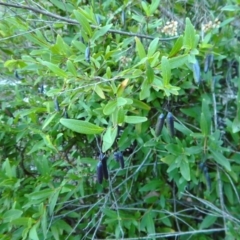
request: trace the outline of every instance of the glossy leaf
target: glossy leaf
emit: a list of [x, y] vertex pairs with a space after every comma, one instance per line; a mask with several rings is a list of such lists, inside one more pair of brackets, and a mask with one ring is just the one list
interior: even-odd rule
[[186, 18], [186, 22], [185, 29], [184, 33], [183, 40], [184, 47], [190, 50], [195, 48], [195, 30], [189, 18]]
[[163, 56], [161, 62], [161, 71], [163, 79], [164, 86], [170, 85], [169, 84], [171, 77], [171, 68], [169, 63], [169, 59], [168, 61], [167, 57]]
[[190, 170], [189, 163], [188, 163], [186, 158], [183, 158], [180, 164], [180, 170], [181, 174], [185, 180], [190, 181], [191, 179], [190, 174]]
[[94, 41], [105, 35], [112, 27], [112, 24], [109, 24], [105, 26], [100, 28], [101, 29], [96, 30], [93, 35], [92, 37], [92, 41]]
[[67, 65], [69, 72], [71, 72], [72, 75], [76, 77], [77, 76], [77, 72], [75, 67], [71, 60], [67, 60]]
[[114, 112], [117, 107], [117, 100], [113, 100], [115, 101], [109, 101], [106, 105], [103, 110], [103, 112], [105, 115], [109, 115]]
[[214, 161], [215, 161], [225, 168], [227, 171], [231, 171], [231, 167], [230, 164], [229, 159], [226, 158], [219, 152], [211, 150], [211, 152], [213, 156]]
[[202, 229], [206, 229], [210, 227], [211, 226], [216, 222], [217, 218], [216, 216], [209, 215], [205, 217], [200, 225], [200, 227], [198, 228]]
[[148, 57], [149, 57], [153, 56], [157, 49], [159, 41], [159, 38], [154, 38], [156, 39], [152, 40], [148, 48]]
[[82, 13], [80, 9], [78, 10], [74, 10], [73, 12], [76, 18], [81, 25], [84, 30], [88, 35], [88, 36], [92, 36], [92, 30], [89, 23], [85, 17]]
[[55, 64], [54, 64], [50, 62], [45, 61], [41, 61], [41, 65], [42, 63], [43, 65], [48, 67], [51, 71], [57, 75], [57, 76], [65, 78], [67, 77], [67, 74]]
[[176, 55], [181, 49], [183, 45], [183, 36], [181, 35], [177, 40], [174, 45], [172, 49], [169, 54], [169, 57], [172, 57]]
[[125, 121], [127, 123], [134, 124], [141, 123], [147, 121], [147, 118], [146, 117], [136, 116], [125, 116], [124, 122]]
[[100, 127], [89, 122], [79, 120], [71, 119], [67, 119], [61, 118], [60, 121], [61, 124], [73, 131], [84, 134], [99, 134], [105, 129], [101, 127]]
[[102, 150], [103, 154], [105, 152], [112, 147], [113, 143], [114, 143], [117, 136], [117, 129], [118, 131], [117, 127], [111, 128], [113, 127], [108, 127], [106, 131], [103, 136], [103, 141]]
[[146, 57], [146, 53], [144, 47], [141, 42], [139, 38], [135, 37], [136, 45], [136, 50], [140, 59], [142, 59]]

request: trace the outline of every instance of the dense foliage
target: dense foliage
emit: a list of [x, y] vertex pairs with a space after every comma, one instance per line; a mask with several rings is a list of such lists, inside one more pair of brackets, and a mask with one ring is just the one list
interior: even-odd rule
[[5, 240], [26, 239], [169, 239], [238, 239], [240, 227], [240, 187], [239, 182], [240, 160], [240, 64], [239, 19], [240, 4], [238, 0], [226, 1], [168, 1], [164, 0], [142, 1], [114, 1], [48, 0], [34, 1], [7, 1], [0, 1], [1, 16], [0, 29], [1, 72], [0, 119], [0, 194], [0, 238]]

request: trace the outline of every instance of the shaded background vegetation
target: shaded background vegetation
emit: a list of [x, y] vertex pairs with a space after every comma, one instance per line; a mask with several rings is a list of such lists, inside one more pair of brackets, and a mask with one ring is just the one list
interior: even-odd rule
[[[240, 119], [240, 82], [239, 1], [84, 1], [68, 0], [30, 1], [0, 1], [1, 16], [0, 29], [1, 72], [0, 147], [1, 172], [0, 177], [1, 204], [0, 215], [0, 239], [6, 239], [199, 239], [237, 239], [239, 235], [239, 190], [240, 150], [239, 141]], [[109, 179], [99, 184], [96, 177], [96, 169], [101, 151], [108, 157]], [[162, 113], [166, 116], [170, 111], [174, 119], [174, 137], [169, 132], [166, 118], [160, 136], [156, 136], [155, 129], [158, 117]], [[113, 157], [116, 151], [123, 152], [125, 165], [123, 170]], [[76, 124], [71, 124], [70, 119], [81, 120]], [[92, 123], [87, 131], [84, 123]]]

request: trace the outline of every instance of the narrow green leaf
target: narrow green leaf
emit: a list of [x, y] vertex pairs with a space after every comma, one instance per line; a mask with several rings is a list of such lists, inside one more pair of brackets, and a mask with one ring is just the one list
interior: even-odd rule
[[140, 96], [140, 100], [143, 100], [149, 97], [150, 95], [150, 91], [151, 85], [149, 84], [148, 83], [147, 79], [145, 79], [142, 84], [141, 87]]
[[163, 55], [161, 62], [161, 72], [163, 79], [164, 86], [170, 85], [169, 84], [171, 77], [171, 69], [168, 58], [164, 56]]
[[224, 167], [225, 167], [227, 171], [231, 171], [231, 168], [229, 160], [223, 156], [220, 152], [216, 152], [211, 150], [212, 156], [213, 154], [213, 159], [218, 163]]
[[67, 66], [69, 73], [70, 71], [72, 75], [76, 77], [78, 75], [75, 67], [71, 60], [67, 60]]
[[30, 239], [39, 240], [38, 233], [37, 235], [37, 230], [38, 224], [34, 224], [36, 225], [33, 225], [29, 232], [29, 237]]
[[151, 108], [150, 106], [143, 102], [137, 99], [133, 99], [133, 107], [138, 107], [136, 108], [141, 109], [149, 111]]
[[209, 115], [210, 112], [207, 101], [205, 100], [207, 99], [203, 99], [202, 102], [202, 110], [200, 120], [200, 124], [201, 130], [203, 134], [203, 135], [208, 136], [210, 134], [210, 130], [211, 118], [210, 113]]
[[207, 215], [203, 220], [201, 224], [200, 225], [199, 229], [205, 229], [210, 227], [216, 222], [217, 218], [216, 216]]
[[146, 53], [144, 47], [141, 42], [139, 38], [137, 37], [135, 37], [136, 45], [136, 50], [140, 59], [142, 59], [146, 57]]
[[120, 107], [118, 110], [117, 119], [117, 124], [121, 124], [125, 121], [124, 120], [126, 113], [123, 108]]
[[40, 200], [42, 201], [48, 198], [54, 191], [53, 189], [44, 189], [37, 192], [34, 192], [28, 195], [31, 200]]
[[54, 191], [49, 199], [49, 214], [52, 215], [54, 211], [58, 198], [59, 194], [61, 189], [59, 188]]
[[148, 18], [151, 14], [150, 11], [150, 7], [145, 1], [141, 1], [141, 4], [144, 11], [147, 17], [148, 15]]
[[117, 212], [113, 210], [110, 210], [110, 209], [106, 207], [102, 207], [101, 210], [104, 214], [105, 216], [111, 218], [113, 220], [117, 220], [118, 218]]
[[109, 115], [114, 112], [117, 107], [117, 100], [112, 100], [114, 101], [109, 101], [106, 105], [103, 110], [103, 112], [105, 115]]
[[97, 94], [100, 98], [105, 99], [105, 95], [100, 85], [98, 84], [94, 86], [93, 89]]
[[153, 56], [156, 51], [158, 46], [159, 38], [154, 38], [156, 39], [152, 40], [148, 48], [148, 57], [149, 57]]
[[147, 71], [146, 69], [147, 80], [148, 84], [151, 84], [153, 82], [154, 78], [154, 72], [150, 65], [148, 63], [147, 66]]
[[41, 61], [41, 65], [42, 64], [46, 66], [53, 72], [58, 76], [65, 78], [67, 77], [67, 74], [55, 64], [45, 61]]
[[128, 103], [127, 99], [122, 97], [118, 97], [117, 100], [117, 106], [120, 107], [126, 105]]
[[177, 40], [174, 45], [170, 53], [169, 52], [169, 57], [176, 56], [174, 55], [178, 54], [181, 49], [183, 45], [183, 36], [181, 35]]
[[102, 150], [103, 154], [105, 152], [112, 147], [113, 143], [114, 143], [117, 136], [117, 132], [118, 128], [116, 127], [108, 127], [107, 130], [103, 136], [103, 141]]
[[184, 42], [184, 47], [189, 50], [193, 49], [195, 46], [195, 31], [194, 27], [191, 22], [189, 18], [186, 18], [186, 22], [184, 35], [183, 44]]
[[220, 10], [225, 11], [239, 11], [240, 9], [240, 7], [238, 7], [235, 5], [227, 5], [225, 6]]
[[74, 11], [74, 6], [72, 4], [64, 2], [57, 0], [50, 0], [51, 2], [52, 3], [58, 8], [65, 12], [68, 11], [66, 12], [72, 13], [73, 9]]
[[127, 123], [134, 124], [141, 123], [147, 121], [147, 118], [146, 117], [136, 116], [125, 116], [124, 122], [125, 121]]
[[59, 49], [61, 53], [68, 54], [70, 52], [70, 48], [69, 47], [64, 41], [60, 35], [57, 35], [57, 39], [56, 44], [55, 46]]
[[56, 112], [53, 114], [48, 116], [45, 120], [43, 124], [42, 129], [43, 130], [50, 124], [58, 113]]
[[85, 17], [81, 12], [80, 9], [78, 10], [74, 10], [73, 12], [77, 20], [81, 25], [84, 30], [88, 35], [90, 38], [92, 35], [92, 30], [89, 23]]
[[186, 158], [182, 158], [182, 160], [180, 164], [180, 170], [181, 174], [185, 180], [190, 181], [191, 179], [190, 175], [190, 171], [189, 164]]
[[188, 54], [183, 54], [185, 55], [182, 55], [175, 57], [169, 59], [169, 63], [171, 67], [171, 69], [179, 68], [180, 67], [186, 64], [187, 62], [188, 64]]
[[206, 117], [202, 111], [200, 119], [200, 125], [202, 133], [204, 136], [208, 136], [210, 132], [210, 123], [208, 122]]
[[23, 212], [22, 210], [15, 209], [11, 209], [7, 211], [2, 215], [2, 216], [5, 222], [10, 222], [15, 219], [20, 218]]
[[109, 24], [105, 26], [100, 28], [101, 29], [96, 30], [93, 35], [92, 37], [92, 41], [94, 41], [98, 39], [104, 35], [111, 29], [112, 25], [113, 24]]
[[160, 3], [161, 0], [153, 0], [151, 4], [150, 5], [150, 14], [153, 15], [157, 9], [159, 7]]
[[73, 131], [84, 134], [99, 134], [105, 129], [103, 128], [98, 126], [91, 123], [79, 120], [71, 119], [66, 119], [62, 118], [61, 120], [60, 118], [60, 123], [66, 127], [72, 130]]

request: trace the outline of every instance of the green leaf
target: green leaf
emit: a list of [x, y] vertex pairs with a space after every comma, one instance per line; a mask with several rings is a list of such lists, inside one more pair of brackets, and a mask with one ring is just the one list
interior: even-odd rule
[[76, 77], [78, 75], [75, 67], [71, 60], [67, 60], [67, 66], [69, 73], [70, 71], [72, 75]]
[[125, 112], [123, 108], [120, 107], [118, 110], [117, 117], [117, 124], [122, 124], [124, 121], [126, 112]]
[[181, 174], [185, 180], [190, 181], [191, 179], [190, 175], [190, 171], [189, 164], [186, 158], [182, 158], [180, 165], [180, 170]]
[[51, 2], [52, 3], [58, 8], [65, 12], [68, 11], [69, 13], [73, 13], [72, 12], [74, 9], [73, 5], [69, 3], [64, 2], [57, 0], [50, 0]]
[[148, 18], [151, 14], [150, 10], [150, 6], [144, 1], [141, 1], [142, 7], [147, 17], [148, 15]]
[[169, 52], [169, 57], [173, 57], [174, 56], [178, 53], [179, 53], [179, 52], [181, 49], [183, 45], [183, 36], [181, 35], [177, 40], [172, 49], [170, 53]]
[[60, 53], [64, 53], [65, 55], [69, 54], [70, 50], [69, 46], [66, 44], [60, 35], [57, 35], [57, 40], [55, 46], [56, 47], [58, 48]]
[[39, 240], [38, 233], [37, 235], [37, 230], [38, 224], [34, 224], [36, 225], [33, 225], [29, 232], [29, 237], [30, 239]]
[[99, 30], [95, 31], [92, 37], [92, 41], [98, 40], [98, 39], [104, 35], [111, 29], [112, 25], [113, 24], [110, 24], [105, 26], [100, 28]]
[[218, 217], [214, 216], [209, 215], [205, 217], [199, 227], [199, 229], [205, 229], [210, 227], [216, 222], [217, 218]]
[[55, 191], [52, 189], [44, 189], [37, 192], [34, 192], [28, 195], [31, 200], [39, 200], [43, 201], [49, 197], [50, 197], [50, 195]]
[[49, 199], [49, 214], [52, 215], [54, 211], [59, 195], [61, 188], [59, 188], [55, 190], [52, 194]]
[[127, 99], [122, 97], [118, 97], [117, 100], [117, 106], [120, 107], [126, 105], [128, 103]]
[[150, 65], [148, 63], [147, 66], [147, 71], [146, 69], [147, 80], [148, 84], [151, 84], [153, 82], [154, 78], [154, 72]]
[[136, 45], [136, 50], [140, 59], [142, 59], [146, 57], [146, 53], [144, 47], [141, 42], [139, 38], [137, 37], [135, 37]]
[[98, 84], [94, 86], [93, 89], [97, 94], [100, 98], [105, 99], [105, 95], [101, 87], [102, 86], [98, 86], [100, 85]]
[[146, 117], [136, 116], [125, 116], [125, 119], [124, 120], [126, 123], [135, 124], [144, 122], [148, 120]]
[[161, 185], [159, 181], [160, 180], [153, 180], [147, 183], [142, 187], [138, 190], [141, 192], [157, 191], [159, 188], [160, 190]]
[[240, 7], [238, 7], [235, 5], [227, 5], [225, 6], [220, 10], [225, 11], [239, 11], [240, 9]]
[[194, 27], [191, 22], [189, 18], [186, 18], [185, 32], [184, 33], [183, 44], [186, 49], [190, 50], [195, 48], [195, 31]]
[[[145, 231], [149, 234], [155, 234], [155, 225], [154, 223], [151, 209], [146, 213], [144, 214], [140, 223], [140, 227], [141, 231]], [[156, 239], [153, 237], [151, 237], [151, 239]]]
[[157, 9], [159, 7], [160, 3], [161, 0], [152, 0], [152, 3], [150, 5], [150, 14], [153, 15]]
[[161, 62], [161, 72], [163, 79], [164, 86], [170, 85], [169, 84], [171, 77], [171, 68], [169, 63], [169, 59], [168, 61], [167, 57], [163, 56]]
[[61, 118], [60, 121], [61, 124], [70, 129], [73, 131], [84, 134], [99, 134], [105, 129], [103, 128], [88, 122], [79, 120], [71, 119], [67, 119]]
[[227, 171], [231, 171], [231, 168], [229, 160], [223, 156], [220, 152], [216, 152], [212, 150], [211, 149], [212, 156], [213, 154], [213, 159], [218, 163], [224, 167], [225, 167]]
[[23, 213], [23, 211], [21, 210], [15, 209], [11, 209], [7, 211], [2, 215], [4, 216], [2, 216], [5, 222], [10, 222], [15, 219], [20, 218]]
[[183, 54], [185, 55], [182, 55], [175, 57], [169, 59], [169, 63], [171, 67], [171, 69], [179, 68], [180, 67], [186, 64], [187, 62], [188, 64], [188, 54]]
[[41, 61], [41, 64], [46, 66], [53, 72], [58, 76], [65, 78], [67, 77], [67, 74], [55, 64], [45, 61]]
[[112, 100], [114, 101], [109, 101], [105, 106], [103, 110], [103, 112], [105, 115], [109, 115], [114, 112], [117, 107], [117, 100]]
[[156, 39], [152, 40], [148, 48], [148, 57], [149, 57], [153, 56], [156, 51], [158, 46], [159, 38], [154, 38]]
[[143, 102], [137, 99], [133, 99], [133, 107], [136, 107], [137, 109], [141, 109], [149, 111], [151, 108], [150, 106]]
[[103, 136], [103, 142], [102, 149], [103, 153], [105, 152], [112, 147], [113, 143], [114, 143], [117, 136], [118, 130], [117, 132], [118, 128], [116, 127], [108, 127], [104, 135]]
[[145, 79], [142, 84], [141, 87], [140, 96], [140, 100], [143, 100], [149, 97], [150, 95], [150, 90], [151, 86], [148, 82], [147, 79]]
[[43, 130], [51, 123], [58, 113], [57, 112], [53, 114], [48, 116], [44, 121], [42, 126], [42, 130]]
[[209, 109], [207, 100], [203, 98], [202, 103], [202, 110], [200, 120], [200, 124], [201, 130], [203, 134], [203, 135], [208, 136], [210, 133], [211, 115], [209, 114], [210, 112], [210, 110]]
[[92, 35], [92, 31], [91, 27], [89, 23], [85, 17], [82, 12], [84, 10], [80, 9], [78, 10], [74, 10], [73, 12], [77, 20], [80, 24], [84, 30], [88, 35], [90, 38]]

